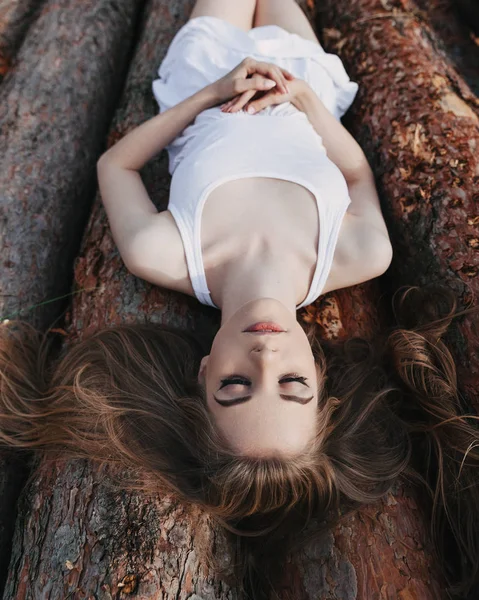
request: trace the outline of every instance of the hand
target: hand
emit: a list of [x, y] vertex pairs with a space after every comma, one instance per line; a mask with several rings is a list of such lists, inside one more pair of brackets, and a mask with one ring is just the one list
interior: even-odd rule
[[250, 99], [259, 91], [266, 91], [275, 88], [283, 94], [288, 94], [287, 81], [295, 78], [289, 72], [271, 63], [256, 61], [255, 59], [248, 57], [241, 62], [237, 67], [219, 80], [208, 86], [212, 92], [217, 104], [223, 102], [227, 101], [236, 96], [248, 94], [245, 98]]
[[254, 114], [268, 106], [279, 104], [286, 102], [290, 102], [301, 111], [301, 100], [311, 89], [307, 82], [301, 79], [292, 77], [288, 82], [288, 92], [284, 93], [277, 87], [269, 90], [263, 93], [254, 90], [250, 90], [238, 95], [221, 106], [221, 111], [232, 113], [243, 109], [250, 114]]

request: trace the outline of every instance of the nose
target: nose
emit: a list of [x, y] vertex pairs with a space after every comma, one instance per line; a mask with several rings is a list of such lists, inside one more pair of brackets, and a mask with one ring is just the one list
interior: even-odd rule
[[251, 349], [251, 357], [259, 362], [263, 362], [268, 361], [274, 359], [277, 352], [276, 348], [264, 345], [260, 345], [258, 344]]

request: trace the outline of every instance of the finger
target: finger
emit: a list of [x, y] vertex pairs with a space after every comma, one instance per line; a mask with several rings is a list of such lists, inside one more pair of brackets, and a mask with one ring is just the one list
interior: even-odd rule
[[283, 74], [286, 79], [291, 81], [295, 79], [295, 76], [291, 73], [285, 69], [281, 68]]
[[231, 99], [220, 106], [221, 110], [225, 112], [231, 105], [237, 97], [236, 95], [233, 99]]
[[257, 92], [256, 90], [250, 90], [245, 92], [234, 100], [231, 105], [226, 112], [234, 113], [240, 110], [254, 97]]
[[240, 95], [238, 95], [231, 99], [223, 105], [222, 110], [224, 112], [229, 112], [230, 109], [233, 104], [239, 99]]
[[271, 63], [252, 60], [245, 64], [246, 69], [248, 74], [258, 73], [276, 82], [279, 90], [284, 93], [288, 93], [288, 91], [285, 78], [280, 68]]
[[227, 101], [222, 104], [220, 108], [224, 111], [226, 111], [237, 101], [241, 94], [238, 94], [234, 96]]
[[236, 86], [237, 93], [241, 94], [247, 91], [253, 90], [257, 91], [264, 90], [264, 91], [269, 90], [273, 88], [277, 85], [276, 81], [271, 78], [267, 78], [256, 74], [256, 75], [250, 78], [238, 80]]
[[279, 79], [280, 83], [278, 86], [278, 90], [283, 93], [289, 93], [289, 90], [287, 85], [287, 81], [285, 76], [280, 68], [276, 66], [275, 65], [272, 69], [274, 73], [277, 77]]
[[267, 107], [267, 106], [281, 103], [281, 101], [283, 96], [284, 95], [276, 92], [270, 92], [259, 99], [251, 101], [246, 105], [245, 109], [248, 114], [254, 114]]

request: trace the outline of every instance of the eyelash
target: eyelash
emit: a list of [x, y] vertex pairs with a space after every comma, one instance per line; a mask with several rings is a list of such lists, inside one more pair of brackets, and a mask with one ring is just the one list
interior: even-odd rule
[[[250, 385], [250, 381], [240, 376], [232, 375], [232, 376], [222, 379], [220, 389], [228, 385], [234, 384], [245, 385]], [[305, 385], [307, 378], [298, 375], [293, 373], [283, 377], [278, 381], [281, 383], [297, 381]]]

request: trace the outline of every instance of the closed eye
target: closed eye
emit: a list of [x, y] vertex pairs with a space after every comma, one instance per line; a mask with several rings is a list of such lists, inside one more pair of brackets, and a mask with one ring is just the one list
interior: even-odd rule
[[228, 377], [221, 380], [221, 385], [219, 389], [221, 389], [229, 385], [251, 385], [251, 382], [247, 379], [240, 376], [237, 376], [233, 375]]
[[308, 387], [309, 387], [306, 382], [307, 378], [296, 375], [289, 375], [281, 378], [279, 382], [281, 383], [294, 382], [299, 382], [304, 385]]
[[[226, 378], [221, 379], [221, 384], [219, 389], [223, 388], [230, 385], [238, 385], [249, 386], [251, 385], [251, 381], [241, 376], [236, 375], [232, 375]], [[307, 378], [294, 374], [282, 376], [279, 380], [280, 385], [283, 383], [298, 382], [308, 387]]]

